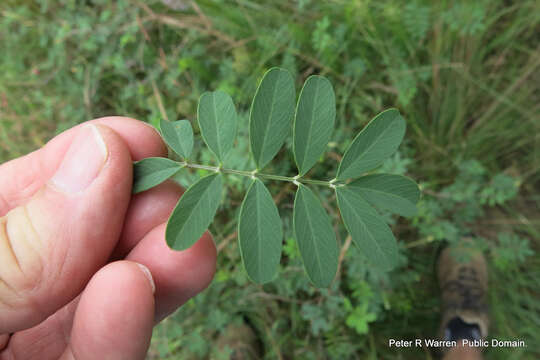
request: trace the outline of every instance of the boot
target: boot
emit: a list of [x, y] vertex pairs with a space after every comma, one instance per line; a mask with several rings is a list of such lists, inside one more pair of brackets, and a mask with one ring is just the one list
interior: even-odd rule
[[438, 260], [438, 278], [441, 291], [443, 307], [442, 318], [439, 337], [443, 340], [451, 340], [458, 341], [462, 339], [475, 340], [483, 340], [487, 337], [489, 322], [487, 300], [488, 273], [485, 258], [481, 252], [472, 248], [470, 239], [464, 239], [457, 246], [444, 248]]
[[231, 352], [229, 359], [232, 360], [253, 360], [261, 358], [261, 352], [256, 335], [252, 328], [248, 324], [235, 325], [237, 324], [232, 324], [227, 327], [222, 335], [217, 339], [217, 348], [219, 352], [223, 353], [226, 349]]

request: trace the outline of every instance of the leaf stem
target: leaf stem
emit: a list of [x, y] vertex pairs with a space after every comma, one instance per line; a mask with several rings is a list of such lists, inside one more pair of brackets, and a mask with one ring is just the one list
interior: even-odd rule
[[290, 177], [260, 173], [255, 171], [245, 171], [205, 165], [199, 164], [190, 163], [183, 161], [177, 163], [189, 168], [197, 169], [228, 174], [238, 175], [248, 177], [254, 177], [271, 180], [290, 182], [299, 181], [297, 182], [308, 184], [323, 186], [332, 186], [330, 185], [338, 186], [342, 184], [332, 181], [326, 181], [318, 180], [306, 179], [295, 177]]

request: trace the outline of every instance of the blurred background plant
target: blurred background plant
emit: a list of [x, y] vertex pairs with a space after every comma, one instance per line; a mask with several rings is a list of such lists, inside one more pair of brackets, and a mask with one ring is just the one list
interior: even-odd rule
[[[171, 359], [228, 358], [234, 349], [215, 346], [231, 324], [251, 326], [262, 358], [294, 359], [432, 358], [432, 354], [422, 349], [388, 349], [388, 338], [407, 339], [436, 336], [439, 302], [434, 270], [437, 252], [443, 240], [454, 242], [464, 235], [474, 238], [474, 245], [485, 250], [490, 266], [491, 336], [501, 339], [524, 339], [527, 348], [487, 349], [487, 359], [537, 359], [540, 355], [540, 300], [540, 259], [536, 256], [540, 237], [540, 42], [540, 3], [533, 0], [512, 1], [344, 0], [323, 1], [181, 0], [85, 0], [3, 0], [0, 9], [0, 163], [42, 146], [53, 135], [90, 118], [115, 114], [139, 118], [156, 126], [160, 118], [195, 120], [197, 101], [202, 91], [220, 89], [230, 93], [242, 117], [236, 148], [229, 160], [239, 169], [254, 168], [248, 157], [247, 112], [258, 81], [270, 66], [283, 66], [296, 75], [297, 88], [310, 73], [330, 77], [336, 91], [338, 111], [336, 130], [327, 153], [311, 174], [315, 177], [331, 178], [345, 147], [372, 116], [389, 107], [399, 107], [408, 124], [406, 139], [399, 152], [383, 165], [384, 172], [407, 174], [420, 181], [424, 192], [417, 217], [407, 220], [386, 216], [400, 242], [401, 261], [399, 267], [387, 273], [368, 266], [347, 237], [343, 227], [335, 227], [341, 245], [340, 270], [330, 290], [316, 290], [304, 278], [297, 249], [291, 238], [291, 223], [284, 223], [286, 238], [282, 263], [286, 265], [276, 281], [261, 287], [249, 282], [239, 263], [234, 218], [241, 201], [243, 179], [229, 178], [231, 187], [213, 230], [219, 252], [218, 272], [211, 287], [157, 327], [148, 358]], [[272, 172], [295, 176], [288, 142], [271, 166]], [[270, 183], [283, 216], [292, 211], [292, 189]], [[187, 185], [201, 174], [183, 172], [177, 180]], [[196, 156], [205, 163], [214, 161], [207, 150], [200, 150]], [[336, 201], [328, 191], [319, 194], [330, 203]], [[334, 211], [330, 215], [337, 221], [339, 214]]]

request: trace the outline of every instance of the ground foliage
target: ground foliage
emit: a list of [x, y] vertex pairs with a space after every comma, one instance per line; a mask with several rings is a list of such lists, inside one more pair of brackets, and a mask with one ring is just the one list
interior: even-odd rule
[[[227, 178], [229, 192], [213, 230], [220, 251], [218, 270], [212, 286], [156, 329], [150, 357], [165, 359], [226, 356], [210, 346], [231, 323], [247, 322], [255, 329], [266, 359], [432, 358], [423, 350], [388, 350], [388, 338], [433, 337], [437, 328], [439, 300], [433, 269], [441, 241], [455, 242], [462, 236], [473, 236], [475, 245], [485, 250], [490, 268], [490, 295], [493, 325], [491, 335], [500, 339], [524, 339], [529, 347], [521, 349], [486, 350], [490, 359], [533, 359], [539, 356], [540, 305], [536, 295], [540, 284], [540, 263], [538, 259], [540, 154], [539, 84], [540, 62], [537, 35], [540, 30], [540, 9], [537, 1], [410, 1], [405, 4], [396, 0], [372, 1], [196, 1], [143, 1], [8, 0], [0, 3], [0, 131], [0, 162], [13, 158], [40, 146], [54, 134], [86, 119], [113, 114], [132, 116], [157, 126], [160, 119], [195, 119], [199, 96], [210, 88], [225, 91], [237, 101], [239, 121], [237, 141], [230, 153], [231, 167], [250, 171], [256, 165], [245, 155], [249, 150], [249, 103], [264, 72], [272, 66], [282, 66], [295, 75], [296, 88], [311, 74], [323, 74], [334, 84], [337, 108], [335, 128], [324, 159], [320, 160], [312, 176], [316, 179], [337, 171], [334, 165], [349, 145], [351, 133], [356, 133], [376, 114], [386, 108], [397, 107], [407, 122], [405, 141], [396, 154], [382, 164], [380, 173], [406, 174], [420, 181], [423, 192], [418, 214], [409, 221], [386, 215], [400, 246], [398, 270], [387, 272], [372, 268], [350, 244], [344, 228], [335, 229], [341, 247], [339, 275], [329, 289], [314, 289], [303, 275], [300, 256], [292, 237], [292, 222], [284, 221], [285, 242], [279, 280], [260, 286], [249, 282], [241, 266], [234, 230], [236, 214], [248, 181], [242, 178]], [[290, 138], [269, 166], [274, 173], [296, 175]], [[272, 190], [281, 213], [292, 215], [293, 187], [277, 185]], [[202, 176], [204, 172], [184, 172], [176, 179], [187, 186]], [[206, 164], [215, 157], [210, 151], [195, 150], [191, 156]], [[330, 204], [336, 201], [329, 190], [319, 195]], [[326, 208], [335, 225], [340, 214]]]

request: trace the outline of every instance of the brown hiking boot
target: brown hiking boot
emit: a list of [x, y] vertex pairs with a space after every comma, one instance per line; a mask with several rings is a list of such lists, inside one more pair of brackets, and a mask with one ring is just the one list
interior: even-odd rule
[[472, 248], [470, 240], [464, 239], [458, 245], [445, 248], [438, 259], [438, 279], [442, 294], [443, 312], [440, 330], [440, 339], [445, 340], [453, 340], [457, 341], [462, 339], [477, 340], [482, 340], [486, 338], [489, 324], [487, 300], [487, 292], [488, 276], [486, 262], [482, 253]]
[[252, 360], [261, 359], [259, 343], [255, 333], [251, 327], [246, 324], [230, 324], [225, 330], [223, 334], [217, 339], [217, 349], [221, 354], [228, 353], [229, 355], [228, 359], [233, 360]]

